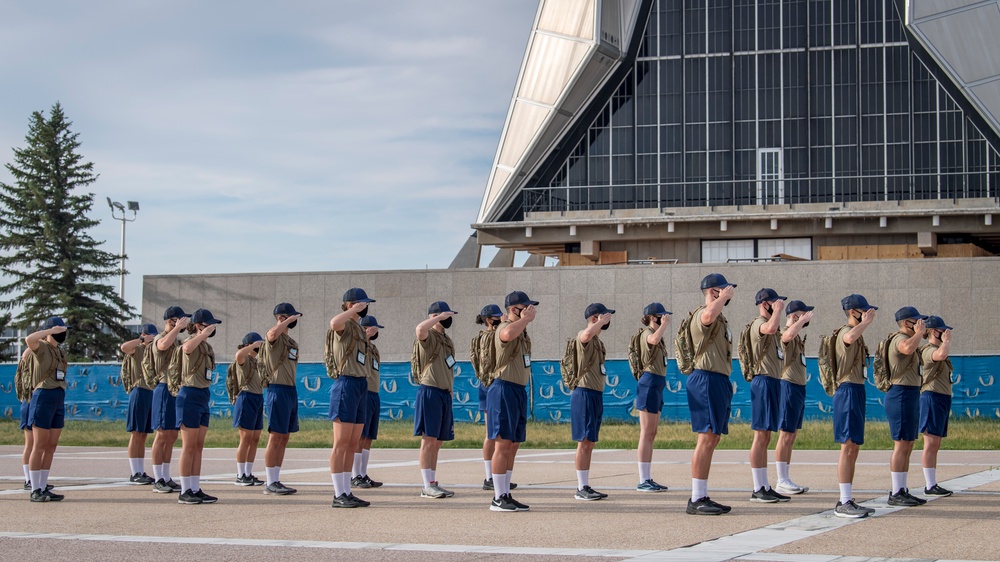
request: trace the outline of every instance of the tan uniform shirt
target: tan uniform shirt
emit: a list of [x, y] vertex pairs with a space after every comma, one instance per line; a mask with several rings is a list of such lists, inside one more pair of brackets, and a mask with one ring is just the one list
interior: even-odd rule
[[254, 394], [263, 394], [262, 381], [258, 369], [258, 359], [249, 354], [245, 359], [243, 365], [236, 364], [236, 368], [238, 387], [243, 391]]
[[419, 380], [420, 384], [434, 387], [449, 391], [453, 390], [454, 374], [454, 367], [456, 363], [454, 345], [450, 337], [446, 334], [439, 332], [435, 329], [430, 329], [426, 339], [418, 342], [419, 361], [423, 369]]
[[502, 329], [510, 324], [510, 322], [503, 322], [494, 330], [493, 339], [498, 366], [496, 379], [520, 385], [526, 385], [530, 382], [531, 372], [531, 341], [526, 329], [516, 338], [508, 342], [503, 342], [500, 338], [499, 334]]
[[167, 384], [167, 378], [170, 360], [175, 347], [181, 344], [181, 339], [179, 334], [173, 344], [165, 350], [160, 350], [156, 345], [157, 341], [166, 336], [168, 332], [164, 331], [159, 334], [155, 337], [153, 342], [154, 362], [155, 369], [158, 376], [158, 383]]
[[840, 331], [835, 347], [837, 365], [836, 384], [838, 386], [843, 383], [865, 384], [866, 378], [868, 349], [862, 336], [848, 347], [844, 342], [844, 337], [853, 328], [846, 324]]
[[297, 342], [286, 333], [282, 333], [272, 342], [265, 340], [261, 347], [267, 346], [265, 357], [269, 364], [271, 375], [269, 383], [290, 386], [295, 386], [299, 350]]
[[666, 372], [667, 357], [665, 343], [663, 339], [656, 345], [649, 345], [647, 338], [656, 332], [648, 326], [639, 337], [640, 359], [642, 363], [644, 371], [659, 376], [665, 376]]
[[716, 336], [705, 344], [703, 354], [695, 360], [695, 369], [709, 371], [729, 376], [732, 371], [732, 333], [729, 328], [727, 320], [721, 312], [710, 326], [703, 326], [700, 315], [704, 307], [700, 307], [695, 312], [690, 325], [695, 354], [702, 345], [703, 340], [710, 337], [714, 330], [716, 330]]
[[341, 376], [346, 376], [362, 378], [367, 378], [369, 374], [368, 357], [368, 341], [364, 328], [357, 322], [352, 319], [347, 321], [340, 333], [334, 333], [333, 351], [337, 366], [343, 366], [341, 370]]
[[39, 340], [38, 347], [34, 352], [36, 363], [34, 389], [66, 389], [66, 373], [68, 365], [65, 352], [60, 346], [53, 346], [44, 340]]
[[576, 342], [577, 348], [577, 355], [581, 361], [579, 366], [582, 376], [577, 386], [601, 392], [605, 391], [606, 371], [605, 362], [606, 352], [605, 347], [599, 336], [595, 336], [584, 345], [577, 336]]
[[805, 339], [798, 333], [790, 342], [786, 343], [782, 342], [782, 347], [784, 355], [781, 379], [799, 385], [806, 385], [806, 357], [804, 351]]
[[126, 354], [125, 361], [129, 361], [133, 376], [133, 388], [138, 388], [148, 390], [153, 390], [153, 388], [146, 384], [144, 376], [142, 374], [142, 359], [144, 355], [147, 344], [139, 343], [135, 348], [132, 353]]
[[923, 365], [923, 382], [921, 386], [921, 392], [929, 391], [950, 396], [953, 394], [951, 378], [953, 367], [951, 361], [947, 358], [943, 361], [934, 361], [933, 355], [939, 347], [932, 344], [925, 344], [917, 353], [921, 354]]
[[368, 347], [369, 353], [368, 364], [369, 370], [367, 378], [368, 390], [370, 392], [378, 393], [380, 389], [380, 354], [378, 349], [373, 343], [369, 342]]
[[211, 384], [214, 375], [215, 361], [214, 351], [212, 347], [207, 341], [203, 341], [189, 354], [183, 352], [182, 367], [181, 371], [182, 377], [181, 385], [194, 388], [208, 388]]
[[784, 352], [781, 348], [781, 338], [780, 331], [772, 335], [761, 334], [760, 329], [768, 320], [760, 316], [752, 322], [750, 335], [753, 351], [754, 361], [761, 363], [758, 372], [753, 375], [764, 375], [774, 378], [780, 378], [781, 374]]
[[889, 343], [889, 349], [888, 354], [889, 362], [890, 384], [894, 385], [909, 386], [921, 386], [921, 378], [919, 368], [919, 361], [918, 352], [908, 355], [901, 353], [898, 349], [898, 344], [909, 337], [904, 334], [898, 333], [893, 336]]

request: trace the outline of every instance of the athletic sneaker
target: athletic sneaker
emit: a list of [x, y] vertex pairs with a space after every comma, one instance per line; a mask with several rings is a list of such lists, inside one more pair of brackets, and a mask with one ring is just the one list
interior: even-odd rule
[[351, 480], [351, 486], [354, 487], [365, 487], [361, 485], [363, 481], [362, 476], [358, 475], [359, 476], [353, 476]]
[[153, 491], [157, 493], [171, 493], [176, 491], [170, 486], [161, 478], [153, 484]]
[[202, 504], [203, 500], [193, 492], [190, 490], [186, 490], [179, 495], [178, 499], [178, 503], [183, 504], [195, 505], [196, 504]]
[[804, 493], [808, 491], [810, 487], [799, 485], [789, 480], [783, 480], [778, 482], [775, 488], [779, 493], [790, 495], [796, 495]]
[[447, 497], [447, 493], [442, 489], [431, 483], [429, 486], [422, 489], [421, 496], [422, 498], [441, 499]]
[[933, 487], [924, 489], [925, 495], [930, 496], [945, 497], [950, 496], [954, 493], [949, 490], [943, 488], [936, 483]]
[[64, 495], [54, 493], [47, 489], [42, 493], [49, 497], [49, 501], [61, 501], [64, 499]]
[[600, 500], [607, 496], [598, 492], [594, 490], [588, 485], [577, 491], [575, 495], [575, 499], [580, 500], [587, 501], [591, 501]]
[[194, 493], [195, 496], [201, 499], [202, 503], [209, 504], [218, 502], [218, 498], [207, 494], [201, 489]]
[[[25, 481], [23, 489], [27, 491], [31, 491], [31, 485], [30, 481]], [[46, 491], [50, 491], [55, 487], [51, 484], [47, 484], [45, 488]]]
[[520, 502], [513, 498], [511, 494], [505, 494], [508, 501], [512, 502], [514, 504], [517, 511], [529, 511], [530, 507], [526, 504]]
[[30, 498], [30, 502], [49, 502], [50, 498], [47, 494], [39, 489], [31, 491]]
[[373, 480], [367, 475], [362, 476], [365, 485], [360, 487], [367, 488], [375, 488], [383, 486], [383, 482]]
[[640, 483], [636, 487], [636, 491], [643, 492], [659, 492], [666, 491], [668, 488], [657, 483], [651, 479], [645, 481]]
[[516, 506], [513, 502], [509, 495], [505, 494], [498, 499], [494, 498], [491, 503], [490, 508], [491, 511], [502, 512], [514, 512], [518, 511]]
[[173, 492], [180, 492], [181, 490], [181, 486], [177, 483], [171, 479], [167, 481], [166, 480], [166, 485], [170, 487]]
[[264, 494], [283, 495], [289, 495], [294, 494], [298, 491], [296, 489], [288, 487], [284, 485], [280, 482], [275, 482], [264, 487]]
[[902, 494], [903, 493], [909, 498], [918, 502], [919, 505], [923, 505], [927, 503], [927, 500], [925, 499], [914, 496], [909, 492], [908, 488], [902, 490]]
[[[491, 478], [489, 479], [484, 479], [483, 484], [483, 490], [494, 491], [494, 486], [493, 479]], [[517, 488], [517, 483], [510, 483], [510, 489], [513, 490]]]
[[789, 497], [778, 493], [770, 488], [761, 487], [761, 488], [753, 492], [750, 499], [751, 502], [764, 503], [771, 503], [786, 502], [790, 500]]
[[835, 516], [843, 518], [865, 518], [876, 511], [873, 509], [857, 505], [853, 498], [845, 503], [838, 501], [838, 502], [835, 508]]
[[887, 503], [891, 506], [912, 507], [921, 505], [920, 501], [916, 498], [909, 495], [905, 488], [898, 491], [897, 493], [889, 495]]
[[352, 493], [348, 494], [348, 498], [352, 500], [356, 503], [358, 507], [367, 507], [371, 505], [370, 502], [359, 498]]
[[265, 481], [261, 480], [255, 476], [251, 474], [252, 475], [248, 475], [248, 477], [252, 483], [253, 486], [261, 486], [265, 485]]
[[445, 497], [452, 497], [456, 494], [452, 491], [448, 490], [441, 487], [438, 481], [432, 481], [431, 484], [432, 486], [445, 493]]
[[688, 500], [686, 511], [687, 514], [698, 515], [719, 515], [725, 513], [721, 505], [711, 501], [709, 497], [705, 496], [696, 501]]
[[136, 473], [130, 476], [129, 481], [136, 484], [143, 485], [150, 485], [154, 483], [154, 479], [144, 472], [140, 473]]
[[254, 484], [252, 478], [248, 475], [238, 475], [236, 479], [235, 484], [239, 486], [253, 486]]

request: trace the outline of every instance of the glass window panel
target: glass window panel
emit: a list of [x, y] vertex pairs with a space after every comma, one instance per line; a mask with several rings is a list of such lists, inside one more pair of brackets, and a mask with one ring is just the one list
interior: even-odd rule
[[834, 27], [833, 31], [834, 45], [852, 45], [857, 43], [857, 0], [836, 0], [833, 2], [834, 10]]
[[783, 48], [801, 48], [806, 46], [806, 30], [807, 26], [806, 15], [806, 1], [790, 1], [786, 0], [783, 4], [783, 31], [784, 35]]
[[686, 4], [684, 11], [684, 34], [685, 40], [684, 45], [686, 54], [705, 54], [706, 32], [705, 14], [706, 4], [705, 0], [689, 0]]
[[810, 46], [814, 47], [831, 46], [831, 2], [834, 0], [811, 0], [809, 3], [809, 40]]

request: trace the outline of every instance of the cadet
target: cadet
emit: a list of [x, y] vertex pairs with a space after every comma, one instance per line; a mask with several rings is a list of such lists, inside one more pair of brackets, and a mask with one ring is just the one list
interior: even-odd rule
[[443, 300], [430, 304], [427, 319], [417, 325], [414, 349], [417, 355], [419, 370], [413, 373], [414, 379], [420, 384], [416, 396], [414, 420], [414, 436], [421, 436], [420, 465], [423, 484], [421, 497], [438, 499], [453, 496], [454, 492], [441, 488], [436, 477], [436, 468], [439, 451], [443, 443], [454, 439], [454, 427], [452, 397], [455, 361], [455, 346], [445, 330], [452, 325], [452, 316], [456, 314]]
[[233, 411], [233, 427], [238, 429], [239, 441], [236, 453], [237, 469], [236, 486], [259, 486], [265, 483], [253, 475], [253, 467], [263, 426], [263, 386], [258, 367], [258, 353], [263, 344], [263, 338], [258, 332], [249, 332], [243, 338], [230, 368], [235, 376], [236, 393]]
[[890, 462], [892, 485], [888, 500], [888, 505], [901, 506], [915, 506], [925, 504], [926, 500], [911, 495], [908, 490], [907, 481], [910, 458], [919, 427], [921, 379], [919, 365], [920, 356], [917, 351], [924, 337], [926, 316], [921, 314], [911, 305], [896, 310], [895, 318], [900, 330], [891, 336], [888, 343], [889, 374], [891, 387], [886, 394], [884, 404], [894, 446]]
[[923, 380], [920, 397], [920, 430], [923, 435], [924, 444], [922, 462], [926, 485], [924, 493], [929, 496], [951, 496], [952, 492], [939, 486], [936, 479], [937, 454], [940, 447], [942, 438], [946, 437], [952, 399], [952, 364], [949, 358], [952, 328], [937, 316], [929, 316], [925, 321], [927, 344], [919, 349], [923, 371]]
[[[20, 419], [19, 428], [22, 430], [24, 438], [24, 448], [22, 454], [22, 465], [25, 481], [24, 486], [24, 490], [31, 491], [30, 470], [30, 458], [33, 447], [33, 430], [30, 424], [28, 416], [30, 401], [30, 393], [27, 399], [20, 400]], [[25, 349], [19, 361], [19, 367], [28, 361], [32, 353], [30, 349]], [[29, 377], [32, 373], [24, 373]], [[46, 487], [51, 490], [51, 484]]]
[[221, 321], [214, 318], [211, 312], [205, 309], [198, 309], [192, 315], [191, 324], [196, 330], [195, 334], [182, 344], [182, 358], [180, 380], [167, 380], [171, 391], [179, 385], [176, 397], [176, 416], [180, 424], [182, 447], [180, 465], [181, 492], [177, 503], [186, 504], [215, 503], [218, 499], [203, 492], [200, 486], [200, 477], [204, 444], [209, 425], [211, 389], [215, 366], [214, 350], [206, 340], [215, 335], [216, 327]]
[[[494, 344], [495, 330], [502, 320], [504, 314], [497, 304], [489, 304], [483, 308], [475, 320], [476, 324], [485, 326], [476, 337], [472, 346], [471, 363], [478, 377], [482, 374], [478, 372], [484, 367], [480, 364], [480, 357], [476, 357], [476, 352]], [[478, 393], [479, 411], [484, 415], [484, 424], [487, 428], [482, 447], [485, 473], [485, 478], [483, 484], [483, 490], [494, 491], [494, 482], [492, 476], [492, 458], [495, 450], [496, 440], [489, 438], [488, 431], [489, 422], [486, 418], [488, 385], [479, 380]], [[497, 365], [493, 365], [494, 371]]]
[[151, 426], [155, 433], [154, 439], [151, 449], [151, 458], [154, 480], [153, 491], [157, 493], [175, 493], [181, 491], [181, 486], [174, 482], [170, 475], [170, 463], [174, 446], [177, 440], [180, 424], [176, 417], [176, 399], [167, 386], [167, 379], [169, 364], [174, 350], [180, 343], [179, 336], [189, 327], [191, 314], [186, 314], [179, 306], [171, 306], [164, 311], [165, 329], [154, 338], [153, 345], [146, 348], [143, 358], [143, 375], [148, 385], [154, 385], [151, 418]]
[[693, 432], [698, 434], [692, 461], [692, 493], [686, 509], [687, 514], [702, 515], [717, 515], [731, 512], [731, 507], [712, 501], [707, 494], [707, 483], [714, 451], [722, 435], [728, 433], [728, 423], [731, 411], [732, 387], [729, 379], [732, 369], [732, 334], [722, 310], [728, 305], [734, 293], [736, 285], [729, 283], [722, 274], [714, 273], [703, 278], [700, 285], [706, 303], [695, 309], [690, 325], [691, 337], [695, 350], [701, 350], [694, 358], [694, 371], [689, 375], [686, 386]]
[[775, 449], [776, 467], [778, 479], [776, 488], [779, 493], [793, 495], [808, 492], [808, 487], [795, 484], [789, 477], [789, 466], [797, 431], [801, 429], [805, 409], [806, 377], [805, 336], [800, 335], [802, 329], [807, 326], [813, 317], [812, 308], [799, 300], [794, 300], [789, 302], [785, 310], [787, 314], [786, 329], [781, 334], [781, 344], [784, 355], [781, 376], [780, 417], [779, 436]]
[[639, 357], [643, 371], [637, 382], [636, 401], [636, 409], [639, 413], [640, 429], [640, 437], [637, 449], [639, 480], [636, 490], [642, 492], [661, 492], [669, 489], [651, 479], [651, 466], [654, 444], [664, 400], [663, 396], [668, 358], [663, 337], [671, 315], [661, 303], [655, 302], [646, 306], [643, 311], [642, 323], [645, 328], [639, 335]]
[[130, 482], [142, 485], [152, 485], [155, 480], [144, 472], [145, 443], [148, 434], [152, 433], [151, 422], [151, 412], [153, 388], [147, 384], [142, 374], [141, 362], [147, 345], [152, 342], [158, 332], [155, 324], [143, 324], [139, 337], [121, 344], [120, 348], [124, 355], [120, 380], [129, 397], [127, 413], [127, 430], [130, 434], [128, 449], [128, 459], [130, 467]]
[[379, 332], [384, 326], [379, 325], [374, 316], [368, 315], [360, 320], [359, 324], [364, 328], [369, 343], [368, 347], [369, 353], [368, 364], [369, 370], [367, 380], [368, 387], [365, 417], [358, 449], [354, 456], [351, 485], [363, 489], [374, 488], [382, 486], [382, 482], [372, 480], [367, 474], [367, 470], [372, 442], [377, 439], [381, 409], [380, 398], [380, 353], [373, 341], [378, 338]]
[[589, 487], [589, 473], [593, 449], [598, 440], [603, 414], [603, 395], [607, 373], [605, 363], [606, 351], [603, 343], [599, 337], [600, 332], [609, 328], [612, 315], [616, 312], [599, 303], [591, 303], [585, 310], [585, 318], [588, 323], [587, 327], [579, 332], [576, 337], [576, 353], [579, 363], [576, 368], [580, 378], [578, 383], [571, 395], [571, 415], [572, 439], [578, 443], [575, 458], [575, 463], [578, 485], [574, 499], [588, 501], [600, 500], [608, 496]]
[[28, 414], [28, 425], [32, 428], [33, 442], [29, 463], [29, 478], [31, 485], [30, 502], [62, 501], [65, 496], [51, 492], [47, 484], [53, 458], [64, 425], [67, 360], [66, 353], [60, 346], [65, 340], [68, 328], [62, 318], [53, 316], [46, 319], [39, 330], [26, 336], [25, 341], [28, 349], [34, 356], [34, 368], [31, 374], [33, 390], [30, 400]]
[[875, 319], [877, 307], [870, 305], [862, 295], [852, 294], [842, 299], [841, 304], [849, 322], [837, 330], [835, 346], [836, 360], [836, 389], [833, 399], [834, 437], [836, 442], [842, 444], [838, 464], [838, 476], [840, 499], [835, 507], [835, 515], [844, 518], [862, 518], [874, 513], [874, 509], [857, 505], [852, 496], [852, 486], [859, 449], [864, 442], [866, 403], [866, 360], [869, 352], [862, 334]]
[[294, 494], [298, 490], [286, 486], [280, 482], [280, 472], [290, 435], [299, 431], [296, 378], [299, 350], [297, 342], [288, 335], [289, 330], [294, 328], [302, 315], [289, 303], [280, 303], [272, 310], [276, 323], [266, 333], [265, 342], [258, 350], [258, 362], [263, 364], [264, 372], [268, 373], [266, 403], [268, 418], [268, 441], [265, 451], [265, 461], [266, 483], [263, 494], [286, 495]]

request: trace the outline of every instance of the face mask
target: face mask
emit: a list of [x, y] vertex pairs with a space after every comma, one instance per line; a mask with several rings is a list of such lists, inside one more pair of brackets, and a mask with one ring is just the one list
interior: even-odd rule
[[58, 343], [61, 344], [65, 342], [68, 332], [63, 332], [56, 334], [52, 334], [52, 338]]
[[809, 326], [810, 322], [807, 322], [803, 324], [803, 328]]
[[366, 306], [363, 310], [358, 313], [358, 316], [364, 318], [362, 317], [366, 317], [368, 313], [368, 307]]
[[375, 334], [369, 337], [369, 341], [373, 341], [377, 339], [379, 335], [379, 334], [377, 331]]
[[852, 315], [855, 320], [859, 323], [862, 321], [862, 315], [858, 314], [860, 315], [854, 316]]
[[770, 304], [766, 304], [765, 308], [764, 309], [768, 315], [773, 314], [773, 306]]
[[288, 328], [291, 329], [295, 328], [297, 324], [297, 320], [294, 321], [288, 325]]
[[726, 307], [730, 304], [731, 300], [732, 299], [728, 299], [724, 304], [724, 307]]
[[445, 319], [440, 321], [440, 324], [446, 329], [450, 328], [452, 324], [453, 320], [453, 317], [449, 317]]
[[209, 338], [213, 338], [217, 334], [217, 330], [215, 331], [214, 331], [207, 337]]
[[608, 330], [610, 327], [611, 323], [609, 321], [608, 323], [602, 326], [601, 329], [602, 330]]

